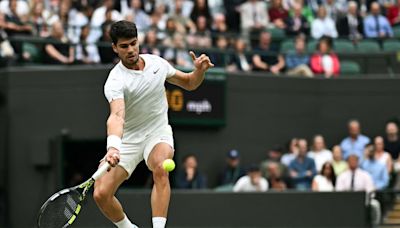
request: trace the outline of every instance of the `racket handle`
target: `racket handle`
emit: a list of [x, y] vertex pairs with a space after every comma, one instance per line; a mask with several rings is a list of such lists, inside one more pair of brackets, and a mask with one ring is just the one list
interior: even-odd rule
[[96, 180], [105, 174], [108, 169], [110, 166], [111, 165], [107, 162], [104, 162], [106, 163], [102, 165], [92, 176], [93, 179]]

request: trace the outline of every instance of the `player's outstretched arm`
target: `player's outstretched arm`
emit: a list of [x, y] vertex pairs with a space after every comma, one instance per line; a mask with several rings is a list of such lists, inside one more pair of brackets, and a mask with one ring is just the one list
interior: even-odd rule
[[123, 133], [123, 129], [125, 117], [125, 104], [124, 99], [117, 99], [110, 102], [110, 115], [107, 121], [107, 148], [106, 161], [110, 163], [111, 166], [114, 166], [118, 164], [120, 158], [119, 153], [122, 142], [121, 140]]
[[205, 72], [211, 67], [215, 66], [214, 65], [210, 60], [210, 59], [207, 55], [203, 54], [198, 57], [193, 53], [195, 52], [190, 51], [190, 54], [192, 58], [195, 68], [192, 72], [188, 73], [185, 73], [179, 70], [176, 71], [175, 75], [167, 79], [168, 82], [175, 85], [179, 86], [185, 89], [190, 91], [194, 90], [199, 87], [202, 82], [204, 79]]

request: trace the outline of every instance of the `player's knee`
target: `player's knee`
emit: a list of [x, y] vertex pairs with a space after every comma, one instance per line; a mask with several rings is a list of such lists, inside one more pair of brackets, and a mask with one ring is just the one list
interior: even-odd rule
[[105, 203], [111, 199], [112, 198], [112, 194], [108, 193], [110, 192], [103, 188], [95, 188], [93, 193], [93, 197], [95, 201], [99, 204]]
[[154, 181], [156, 184], [161, 183], [159, 184], [167, 183], [169, 180], [168, 174], [163, 168], [161, 162], [160, 164], [156, 166], [157, 167], [153, 169], [153, 177]]

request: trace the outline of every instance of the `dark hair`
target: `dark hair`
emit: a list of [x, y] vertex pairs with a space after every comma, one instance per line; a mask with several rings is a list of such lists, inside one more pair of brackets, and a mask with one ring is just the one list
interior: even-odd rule
[[259, 172], [260, 170], [260, 169], [259, 165], [258, 165], [254, 163], [252, 164], [250, 164], [247, 169], [248, 174], [249, 173], [254, 172]]
[[329, 165], [330, 167], [331, 174], [330, 178], [332, 182], [333, 186], [335, 186], [336, 182], [336, 177], [332, 163], [328, 162], [325, 162], [322, 167], [320, 173], [323, 177], [325, 175], [323, 175], [325, 167]]
[[187, 155], [183, 156], [182, 161], [182, 163], [184, 163], [191, 157], [195, 158], [197, 161], [197, 158], [195, 154], [191, 153], [188, 153], [190, 154], [185, 154]]
[[322, 36], [319, 40], [317, 44], [317, 50], [321, 49], [320, 48], [320, 44], [323, 42], [324, 42], [329, 46], [327, 47], [331, 50], [333, 47], [333, 39], [331, 37], [327, 36]]
[[123, 20], [116, 22], [111, 25], [110, 33], [109, 33], [113, 43], [116, 44], [120, 38], [137, 38], [137, 29], [135, 23], [124, 20]]

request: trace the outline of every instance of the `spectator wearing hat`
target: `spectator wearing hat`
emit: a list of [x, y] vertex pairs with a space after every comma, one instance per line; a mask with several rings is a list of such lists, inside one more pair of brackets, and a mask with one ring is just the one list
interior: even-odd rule
[[262, 177], [260, 169], [257, 164], [252, 164], [248, 169], [247, 174], [239, 179], [234, 186], [233, 189], [234, 192], [266, 192], [268, 189], [268, 181], [263, 177]]
[[219, 181], [219, 185], [221, 186], [230, 185], [234, 185], [239, 178], [245, 175], [245, 170], [241, 167], [240, 160], [240, 156], [239, 151], [235, 150], [230, 150], [227, 154], [226, 160], [226, 164], [223, 171], [220, 174]]

